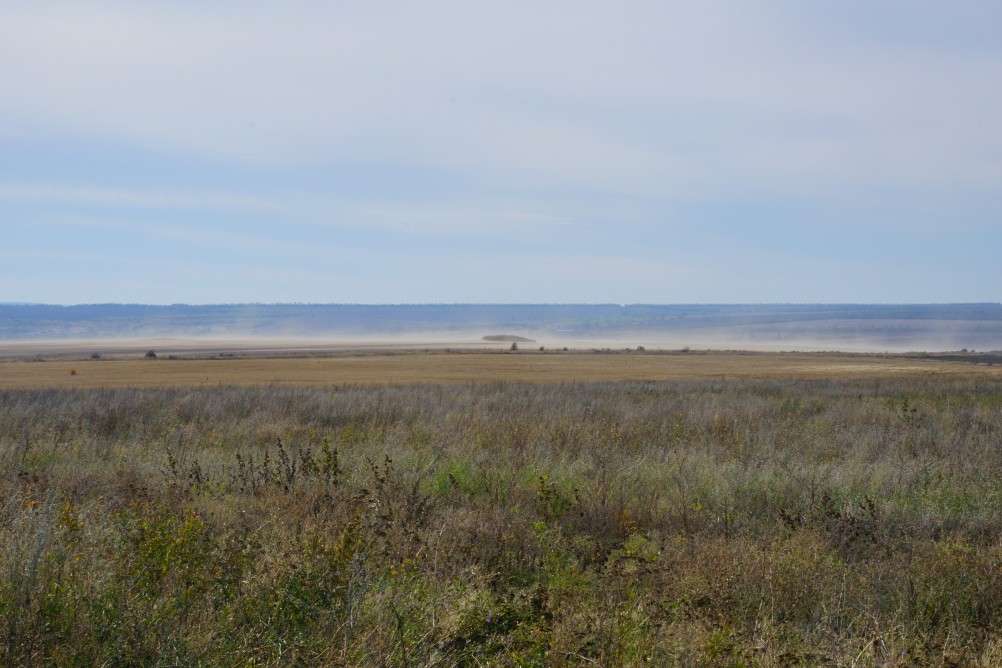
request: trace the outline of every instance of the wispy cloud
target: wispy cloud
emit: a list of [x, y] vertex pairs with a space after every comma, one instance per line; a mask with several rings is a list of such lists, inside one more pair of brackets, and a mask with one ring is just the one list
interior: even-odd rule
[[[64, 5], [55, 13], [40, 3], [0, 9], [0, 50], [3, 116], [9, 123], [35, 119], [170, 149], [192, 150], [214, 159], [300, 164], [371, 159], [474, 170], [489, 178], [525, 178], [652, 193], [695, 188], [713, 193], [749, 184], [776, 189], [885, 180], [930, 183], [947, 174], [987, 184], [1001, 166], [996, 149], [1002, 144], [1002, 131], [991, 122], [1002, 104], [1002, 90], [986, 84], [998, 74], [1001, 48], [986, 45], [978, 52], [922, 40], [899, 44], [894, 26], [886, 27], [885, 40], [828, 34], [823, 18], [781, 3], [639, 3], [630, 10], [561, 2], [545, 5], [515, 3], [467, 11], [453, 3], [358, 8], [306, 6], [294, 12], [260, 3], [195, 5]], [[923, 8], [949, 25], [963, 10]]]
[[[477, 4], [438, 0], [422, 3], [298, 3], [294, 10], [260, 0], [191, 3], [39, 2], [0, 3], [0, 224], [20, 250], [66, 252], [89, 243], [87, 234], [114, 224], [141, 234], [99, 235], [123, 257], [203, 251], [244, 277], [246, 263], [288, 288], [287, 301], [324, 293], [324, 288], [275, 278], [300, 271], [355, 291], [344, 299], [476, 301], [518, 288], [510, 300], [532, 300], [549, 275], [552, 298], [572, 301], [662, 294], [642, 280], [690, 283], [689, 301], [759, 290], [782, 300], [808, 299], [860, 272], [854, 247], [893, 252], [892, 233], [907, 236], [917, 269], [883, 295], [957, 294], [1002, 292], [1002, 282], [970, 259], [1000, 244], [997, 223], [1002, 213], [1002, 88], [993, 84], [1002, 72], [1002, 4], [978, 0], [957, 5], [891, 2], [792, 3], [786, 0], [604, 3], [565, 0]], [[131, 274], [115, 263], [99, 263], [108, 285], [125, 284]], [[920, 267], [940, 250], [945, 270], [934, 278]], [[42, 238], [32, 226], [61, 222], [67, 233]], [[490, 282], [531, 263], [503, 288]], [[856, 280], [859, 301], [878, 292]], [[183, 289], [195, 295], [208, 287], [189, 281]], [[250, 280], [262, 294], [276, 294], [262, 281]], [[531, 257], [558, 257], [539, 269]], [[742, 250], [767, 260], [739, 261]], [[790, 278], [816, 267], [812, 280]], [[866, 274], [875, 280], [888, 275], [876, 267]], [[465, 271], [491, 279], [455, 278]], [[13, 278], [0, 266], [0, 286]]]
[[188, 191], [182, 189], [160, 190], [145, 190], [57, 184], [47, 184], [8, 182], [0, 182], [0, 200], [15, 200], [45, 203], [96, 205], [112, 207], [238, 209], [274, 209], [278, 207], [277, 201], [252, 195], [232, 193]]
[[516, 210], [467, 208], [461, 207], [429, 207], [421, 205], [400, 205], [393, 207], [379, 206], [361, 207], [347, 211], [342, 220], [346, 224], [371, 229], [375, 228], [421, 235], [456, 237], [499, 237], [520, 234], [556, 231], [571, 232], [582, 225], [578, 222], [547, 214]]

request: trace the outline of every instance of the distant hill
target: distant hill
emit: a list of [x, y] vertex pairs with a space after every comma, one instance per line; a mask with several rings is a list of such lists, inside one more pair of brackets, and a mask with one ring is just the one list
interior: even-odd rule
[[0, 303], [0, 340], [117, 338], [161, 336], [247, 336], [280, 337], [402, 336], [426, 333], [466, 334], [478, 337], [500, 332], [541, 340], [551, 338], [594, 340], [630, 338], [642, 341], [676, 341], [691, 345], [813, 345], [839, 348], [864, 346], [920, 350], [1002, 350], [1002, 303], [901, 305], [820, 304], [711, 305], [521, 304], [478, 305], [474, 304], [377, 305], [299, 304], [170, 305], [102, 304], [68, 306]]

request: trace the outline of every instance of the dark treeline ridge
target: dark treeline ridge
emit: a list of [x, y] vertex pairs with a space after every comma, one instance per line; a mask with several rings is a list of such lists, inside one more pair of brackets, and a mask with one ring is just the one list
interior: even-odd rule
[[833, 343], [865, 340], [897, 346], [933, 341], [942, 349], [951, 348], [1002, 349], [1002, 304], [900, 305], [781, 305], [697, 305], [466, 304], [386, 305], [310, 304], [156, 305], [110, 304], [64, 306], [25, 304], [0, 304], [0, 339], [75, 338], [182, 335], [187, 336], [226, 335], [271, 336], [403, 335], [427, 332], [458, 332], [548, 334], [570, 337], [610, 337], [623, 334], [728, 338], [735, 341], [777, 342], [810, 339]]
[[0, 391], [0, 665], [97, 665], [579, 666], [1002, 665], [1002, 384], [979, 382], [722, 382], [289, 388]]

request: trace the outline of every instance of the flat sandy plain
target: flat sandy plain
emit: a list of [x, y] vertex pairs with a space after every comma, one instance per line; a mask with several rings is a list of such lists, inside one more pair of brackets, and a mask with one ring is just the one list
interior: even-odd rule
[[[29, 388], [162, 387], [229, 385], [307, 385], [515, 382], [567, 382], [669, 380], [808, 379], [969, 379], [1002, 380], [1002, 357], [982, 356], [815, 352], [656, 350], [575, 348], [538, 350], [538, 344], [523, 344], [518, 352], [509, 351], [506, 345], [475, 343], [385, 343], [363, 342], [320, 345], [307, 341], [210, 341], [146, 340], [127, 342], [0, 342], [0, 389]], [[157, 350], [157, 359], [146, 359], [145, 350]]]

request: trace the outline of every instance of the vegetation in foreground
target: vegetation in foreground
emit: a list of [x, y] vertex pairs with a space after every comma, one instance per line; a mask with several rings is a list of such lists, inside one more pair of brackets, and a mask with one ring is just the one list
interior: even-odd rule
[[655, 383], [378, 387], [19, 391], [0, 392], [0, 665], [765, 666], [1002, 665], [1002, 385], [995, 383], [880, 384], [871, 382]]

